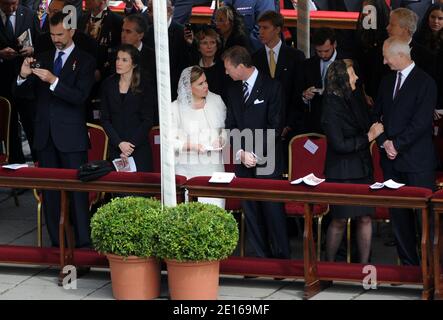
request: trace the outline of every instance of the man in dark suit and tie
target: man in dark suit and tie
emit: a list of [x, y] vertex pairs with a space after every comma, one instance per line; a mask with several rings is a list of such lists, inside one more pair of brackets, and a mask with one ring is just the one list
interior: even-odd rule
[[10, 127], [10, 161], [23, 163], [25, 160], [23, 153], [18, 118], [18, 114], [20, 114], [21, 122], [26, 133], [28, 140], [32, 143], [33, 132], [32, 127], [33, 110], [32, 105], [27, 104], [24, 100], [12, 97], [11, 86], [18, 73], [24, 58], [30, 56], [34, 53], [34, 48], [29, 44], [18, 44], [18, 37], [29, 29], [32, 42], [33, 45], [40, 30], [38, 23], [37, 16], [30, 9], [19, 4], [19, 0], [0, 0], [0, 95], [8, 99], [12, 105], [12, 109]]
[[[283, 90], [284, 104], [285, 108], [282, 111], [282, 119], [283, 129], [282, 134], [284, 159], [287, 160], [288, 143], [292, 137], [302, 132], [304, 109], [303, 102], [301, 96], [303, 89], [303, 63], [305, 59], [304, 53], [283, 43], [281, 39], [281, 34], [284, 24], [284, 19], [282, 15], [274, 11], [265, 11], [259, 18], [257, 22], [259, 29], [259, 36], [260, 40], [264, 46], [253, 55], [253, 61], [258, 70], [277, 80], [281, 83]], [[287, 162], [285, 166], [287, 170]]]
[[305, 108], [304, 132], [313, 132], [322, 133], [323, 131], [320, 120], [321, 116], [324, 82], [327, 70], [332, 63], [337, 59], [343, 58], [337, 49], [337, 43], [334, 30], [329, 28], [321, 28], [316, 30], [312, 38], [312, 42], [316, 53], [317, 54], [305, 61], [303, 70], [304, 72], [304, 83], [302, 96]]
[[[281, 83], [270, 78], [263, 72], [259, 72], [252, 64], [251, 56], [244, 47], [234, 46], [224, 52], [223, 57], [226, 73], [235, 81], [228, 86], [225, 96], [225, 101], [227, 108], [227, 114], [225, 128], [231, 130], [239, 129], [240, 134], [236, 136], [235, 131], [231, 131], [231, 136], [234, 156], [237, 160], [235, 168], [237, 177], [250, 178], [281, 179], [282, 171], [282, 155], [280, 135], [282, 128], [282, 121], [281, 114], [283, 107]], [[242, 206], [245, 214], [247, 230], [247, 239], [257, 257], [290, 258], [289, 242], [283, 204], [260, 201], [243, 201]], [[238, 137], [242, 135], [249, 135], [249, 139]], [[259, 137], [262, 129], [263, 135]]]
[[389, 23], [387, 27], [388, 35], [391, 37], [397, 37], [408, 43], [411, 48], [411, 57], [418, 66], [430, 75], [437, 81], [438, 77], [437, 57], [425, 47], [417, 43], [413, 38], [413, 36], [417, 29], [418, 16], [414, 12], [406, 8], [399, 8], [392, 11], [390, 15]]
[[[50, 51], [42, 53], [35, 58], [26, 58], [22, 65], [16, 84], [16, 95], [26, 95], [34, 91], [36, 110], [34, 147], [37, 152], [40, 167], [47, 168], [65, 168], [78, 169], [81, 164], [87, 163], [88, 135], [85, 118], [85, 103], [94, 82], [95, 61], [93, 57], [77, 48], [72, 40], [74, 30], [64, 24], [65, 14], [58, 12], [50, 18], [50, 32], [55, 47]], [[90, 246], [88, 194], [84, 193], [72, 192], [70, 211], [75, 231], [76, 247], [86, 247]], [[59, 246], [60, 193], [56, 191], [43, 191], [43, 209], [50, 238], [53, 246]], [[40, 66], [36, 66], [33, 62], [38, 62]]]
[[[433, 129], [433, 114], [437, 101], [437, 94], [436, 83], [430, 76], [414, 63], [411, 58], [409, 44], [402, 39], [391, 37], [385, 41], [383, 48], [384, 62], [395, 72], [384, 77], [380, 85], [375, 107], [377, 117], [384, 124], [384, 133], [377, 138], [377, 143], [381, 149], [381, 163], [385, 180], [391, 179], [409, 186], [423, 187], [433, 190], [435, 185], [435, 157], [432, 139]], [[417, 249], [415, 221], [413, 210], [407, 209], [390, 209], [393, 230], [397, 241], [397, 249], [401, 262], [406, 265], [419, 265], [420, 261]]]

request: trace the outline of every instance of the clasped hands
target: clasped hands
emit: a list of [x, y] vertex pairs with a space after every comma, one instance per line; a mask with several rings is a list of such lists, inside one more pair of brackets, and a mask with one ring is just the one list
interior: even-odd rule
[[56, 81], [57, 78], [53, 73], [46, 69], [38, 68], [31, 68], [31, 63], [37, 60], [31, 57], [27, 57], [23, 62], [20, 72], [20, 77], [23, 78], [27, 78], [29, 75], [34, 74], [43, 81], [52, 84]]

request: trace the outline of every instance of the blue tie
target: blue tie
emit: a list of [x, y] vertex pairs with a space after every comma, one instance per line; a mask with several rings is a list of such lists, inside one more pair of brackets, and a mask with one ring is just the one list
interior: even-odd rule
[[64, 52], [60, 51], [54, 63], [54, 67], [53, 72], [55, 76], [59, 77], [60, 73], [62, 69], [63, 64], [62, 57], [64, 54]]
[[5, 26], [7, 38], [12, 41], [13, 39], [14, 41], [14, 32], [12, 22], [10, 20], [10, 16], [12, 15], [6, 15], [6, 21]]

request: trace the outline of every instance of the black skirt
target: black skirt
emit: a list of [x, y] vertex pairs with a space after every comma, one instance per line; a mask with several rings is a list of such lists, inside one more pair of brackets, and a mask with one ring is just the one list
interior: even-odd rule
[[[353, 218], [363, 216], [373, 216], [375, 212], [375, 207], [357, 206], [331, 205], [330, 205], [330, 214], [332, 218], [338, 219], [342, 219]], [[325, 181], [333, 183], [341, 183], [362, 184], [373, 184], [373, 177], [364, 177], [364, 178], [352, 179], [328, 179]]]

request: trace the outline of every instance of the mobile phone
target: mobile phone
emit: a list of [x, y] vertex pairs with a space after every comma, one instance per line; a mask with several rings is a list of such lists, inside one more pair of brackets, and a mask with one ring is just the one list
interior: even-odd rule
[[192, 31], [193, 27], [191, 23], [186, 23], [185, 26], [186, 29], [190, 31]]

